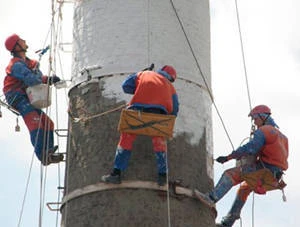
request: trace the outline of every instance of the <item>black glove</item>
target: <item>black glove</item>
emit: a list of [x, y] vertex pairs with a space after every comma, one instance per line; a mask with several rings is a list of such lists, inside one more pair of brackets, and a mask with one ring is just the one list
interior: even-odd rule
[[222, 164], [228, 161], [228, 156], [220, 156], [215, 160], [218, 162]]
[[150, 66], [142, 70], [143, 71], [152, 71], [154, 68], [154, 64], [153, 62]]
[[54, 75], [50, 77], [49, 78], [49, 84], [52, 85], [60, 81], [60, 78], [58, 76]]

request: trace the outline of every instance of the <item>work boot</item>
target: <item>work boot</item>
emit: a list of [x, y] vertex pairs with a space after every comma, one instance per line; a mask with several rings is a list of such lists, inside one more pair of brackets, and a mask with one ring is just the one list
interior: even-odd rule
[[54, 163], [58, 163], [62, 161], [63, 161], [64, 157], [63, 154], [54, 153], [50, 153], [48, 156], [48, 162], [49, 164]]
[[50, 153], [50, 155], [49, 153], [47, 159], [45, 159], [43, 158], [41, 162], [42, 162], [42, 164], [46, 166], [47, 165], [54, 163], [58, 163], [62, 161], [63, 161], [64, 157], [63, 154]]
[[215, 201], [208, 195], [210, 194], [205, 194], [201, 192], [196, 189], [194, 189], [194, 195], [203, 203], [207, 206], [211, 208], [214, 208], [215, 206]]
[[241, 210], [245, 203], [245, 201], [242, 201], [239, 196], [240, 195], [236, 195], [236, 197], [232, 206], [229, 212], [226, 216], [222, 218], [222, 220], [220, 224], [221, 227], [229, 227], [233, 226], [233, 225], [238, 218], [239, 220], [240, 216]]
[[166, 173], [160, 173], [159, 175], [158, 173], [158, 178], [157, 182], [159, 186], [163, 186], [166, 185], [167, 177], [166, 178]]
[[110, 175], [106, 175], [102, 176], [101, 180], [108, 183], [117, 184], [121, 184], [121, 177], [120, 175], [116, 175], [108, 174]]
[[121, 170], [117, 168], [114, 168], [112, 172], [110, 173], [112, 174], [102, 176], [101, 178], [102, 180], [103, 181], [108, 183], [119, 184], [121, 183]]
[[58, 145], [53, 146], [55, 147], [49, 149], [46, 153], [51, 154], [55, 153], [58, 148]]
[[223, 217], [221, 223], [220, 223], [215, 226], [220, 227], [232, 227], [235, 221], [240, 218], [238, 215], [228, 214], [227, 216]]
[[[58, 157], [49, 158], [49, 156], [50, 156], [55, 153], [58, 148], [58, 145], [55, 146], [42, 153], [41, 161], [43, 165], [49, 165], [51, 162], [50, 161], [49, 159], [53, 159], [54, 161], [52, 163], [56, 163], [55, 160], [59, 159]], [[62, 158], [63, 160], [63, 157]]]
[[222, 223], [218, 223], [217, 222], [216, 227], [228, 227], [222, 224]]

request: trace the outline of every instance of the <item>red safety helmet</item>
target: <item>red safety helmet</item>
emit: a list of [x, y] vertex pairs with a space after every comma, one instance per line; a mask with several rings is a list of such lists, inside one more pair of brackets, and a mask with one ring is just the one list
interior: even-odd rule
[[167, 73], [171, 76], [171, 82], [174, 82], [176, 79], [177, 75], [176, 71], [173, 67], [169, 65], [166, 65], [162, 67], [161, 70], [166, 72]]
[[259, 105], [255, 107], [250, 111], [250, 112], [248, 116], [254, 117], [253, 116], [256, 114], [269, 114], [270, 116], [271, 112], [271, 111], [269, 107], [265, 105]]
[[5, 44], [6, 49], [11, 52], [15, 50], [14, 49], [17, 43], [20, 39], [20, 37], [16, 34], [14, 34], [10, 36], [6, 39]]

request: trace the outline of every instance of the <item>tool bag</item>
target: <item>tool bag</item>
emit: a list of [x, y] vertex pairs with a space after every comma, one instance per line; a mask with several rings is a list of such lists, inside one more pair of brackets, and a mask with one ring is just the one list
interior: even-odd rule
[[152, 136], [160, 136], [170, 138], [173, 136], [173, 130], [176, 116], [172, 115], [166, 115], [162, 114], [150, 113], [139, 111], [127, 109], [123, 109], [121, 113], [118, 129], [121, 132], [131, 133], [134, 134]]
[[269, 169], [265, 168], [256, 171], [244, 174], [242, 174], [241, 178], [245, 181], [246, 181], [249, 186], [252, 190], [258, 194], [264, 194], [268, 191], [278, 189], [282, 190], [286, 185], [286, 183], [281, 179], [277, 180]]

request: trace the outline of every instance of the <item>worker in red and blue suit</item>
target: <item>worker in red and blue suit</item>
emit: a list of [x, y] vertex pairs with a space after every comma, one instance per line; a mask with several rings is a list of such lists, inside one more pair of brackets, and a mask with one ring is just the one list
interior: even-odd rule
[[5, 95], [7, 103], [20, 113], [30, 133], [31, 142], [34, 147], [34, 151], [37, 157], [42, 163], [44, 165], [60, 162], [63, 156], [53, 153], [57, 150], [58, 146], [54, 146], [54, 140], [53, 136], [54, 124], [52, 120], [40, 109], [38, 109], [31, 105], [26, 93], [26, 88], [32, 86], [37, 85], [42, 83], [51, 85], [61, 80], [59, 77], [55, 76], [48, 77], [43, 75], [39, 68], [39, 64], [36, 60], [32, 60], [25, 56], [28, 48], [26, 41], [20, 38], [17, 34], [13, 34], [6, 39], [5, 44], [6, 49], [10, 52], [13, 57], [6, 68], [6, 75], [4, 82], [3, 91]]
[[277, 180], [280, 180], [283, 172], [288, 169], [288, 157], [289, 153], [287, 137], [281, 132], [271, 116], [271, 111], [269, 107], [265, 105], [259, 105], [254, 107], [249, 114], [257, 128], [254, 132], [253, 136], [249, 142], [235, 150], [230, 154], [226, 156], [221, 156], [216, 159], [217, 162], [224, 163], [232, 159], [236, 159], [238, 160], [245, 156], [251, 156], [255, 157], [255, 163], [239, 167], [232, 168], [225, 171], [213, 190], [205, 194], [197, 191], [197, 197], [206, 204], [211, 207], [223, 197], [233, 186], [241, 183], [235, 199], [231, 208], [227, 215], [222, 219], [221, 223], [217, 224], [218, 227], [231, 227], [240, 216], [241, 210], [246, 202], [248, 196], [252, 191], [247, 183], [241, 179], [241, 174], [254, 172], [260, 169], [265, 168], [269, 169]]
[[[122, 85], [123, 91], [128, 94], [134, 94], [129, 104], [129, 109], [152, 113], [163, 114], [177, 115], [179, 108], [178, 96], [172, 82], [174, 82], [176, 78], [176, 71], [171, 65], [165, 65], [156, 72], [151, 70], [144, 70], [140, 72], [129, 75]], [[102, 180], [106, 182], [118, 184], [121, 183], [121, 172], [127, 169], [133, 145], [136, 138], [136, 134], [124, 133], [121, 134], [116, 153], [114, 163], [114, 168], [111, 174], [103, 176]], [[157, 166], [158, 178], [158, 183], [161, 187], [166, 184], [166, 173], [167, 169], [166, 162], [167, 142], [164, 137], [154, 136], [152, 139], [153, 149], [155, 153]]]

